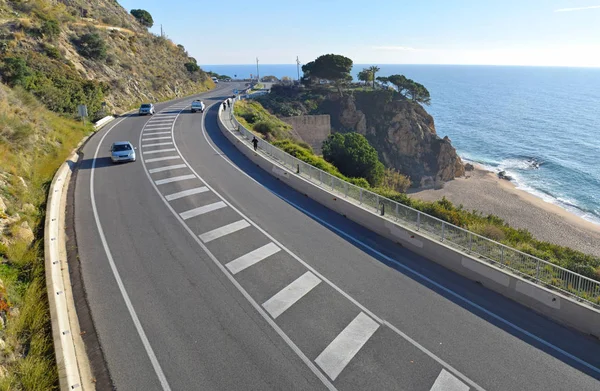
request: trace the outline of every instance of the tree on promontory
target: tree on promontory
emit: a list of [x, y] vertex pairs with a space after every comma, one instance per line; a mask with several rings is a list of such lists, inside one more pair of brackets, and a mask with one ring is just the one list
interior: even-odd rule
[[130, 12], [137, 20], [139, 23], [146, 27], [150, 28], [152, 27], [154, 23], [153, 19], [151, 15], [148, 11], [140, 9], [132, 9]]
[[372, 81], [372, 77], [373, 75], [371, 71], [367, 68], [364, 68], [363, 70], [359, 72], [357, 76], [358, 80], [362, 81], [366, 84], [365, 85], [371, 81]]
[[375, 89], [375, 87], [376, 73], [380, 71], [380, 67], [374, 65], [367, 68], [368, 70], [371, 74], [371, 80], [373, 84], [373, 89]]
[[394, 85], [399, 93], [405, 97], [410, 99], [415, 102], [422, 103], [428, 105], [430, 104], [430, 93], [423, 85], [405, 77], [404, 75], [396, 75], [398, 74], [387, 77], [386, 81]]
[[358, 133], [353, 132], [344, 134], [340, 133], [335, 133], [329, 136], [323, 143], [322, 151], [324, 159], [334, 165], [345, 175], [356, 178], [365, 178], [371, 186], [379, 186], [382, 182], [385, 170], [384, 165], [379, 161], [377, 152], [364, 136]]
[[353, 61], [345, 56], [333, 54], [319, 56], [317, 59], [302, 66], [302, 69], [306, 77], [312, 79], [314, 78], [326, 80], [334, 83], [341, 94], [341, 85], [352, 80], [351, 72]]

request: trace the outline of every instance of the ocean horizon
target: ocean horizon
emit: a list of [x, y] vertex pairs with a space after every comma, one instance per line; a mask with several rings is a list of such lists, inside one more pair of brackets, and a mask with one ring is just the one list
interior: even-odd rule
[[[506, 171], [518, 188], [556, 205], [589, 221], [600, 225], [600, 109], [600, 68], [466, 65], [429, 65], [381, 64], [378, 76], [402, 74], [424, 85], [431, 93], [431, 105], [424, 108], [434, 117], [437, 132], [440, 137], [448, 136], [464, 161], [474, 162], [493, 172]], [[204, 70], [241, 78], [248, 78], [256, 73], [256, 64], [241, 65], [203, 65]], [[297, 64], [259, 64], [260, 75], [297, 78]], [[368, 64], [355, 64], [351, 74], [356, 78], [357, 73]]]

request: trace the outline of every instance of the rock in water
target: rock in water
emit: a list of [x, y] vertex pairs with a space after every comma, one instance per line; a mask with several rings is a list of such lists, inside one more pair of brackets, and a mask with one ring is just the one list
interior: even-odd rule
[[386, 91], [367, 91], [341, 97], [333, 95], [327, 98], [323, 108], [331, 115], [332, 127], [339, 132], [354, 131], [365, 135], [378, 152], [381, 160], [387, 167], [391, 167], [410, 177], [413, 184], [427, 186], [431, 183], [450, 180], [465, 174], [465, 167], [448, 137], [440, 138], [436, 133], [433, 117], [419, 104], [403, 98], [393, 98], [391, 93]]

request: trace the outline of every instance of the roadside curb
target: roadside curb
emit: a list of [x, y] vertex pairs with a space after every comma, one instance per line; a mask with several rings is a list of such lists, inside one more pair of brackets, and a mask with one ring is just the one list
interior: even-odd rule
[[58, 169], [49, 188], [44, 231], [44, 251], [46, 280], [54, 346], [60, 386], [60, 390], [89, 389], [95, 389], [91, 367], [81, 333], [71, 284], [66, 244], [67, 240], [65, 227], [67, 198], [71, 176], [77, 167], [79, 156], [78, 152], [96, 132], [114, 120], [115, 116], [107, 116], [98, 121], [94, 126], [94, 132], [82, 139], [68, 158]]
[[[91, 384], [91, 370], [80, 333], [78, 319], [75, 310], [69, 275], [69, 268], [66, 255], [66, 240], [64, 227], [66, 199], [70, 177], [77, 161], [78, 154], [74, 151], [60, 167], [54, 177], [49, 190], [45, 223], [44, 242], [46, 282], [47, 287], [55, 352], [61, 390], [87, 389], [86, 385]], [[90, 137], [82, 139], [81, 145]]]

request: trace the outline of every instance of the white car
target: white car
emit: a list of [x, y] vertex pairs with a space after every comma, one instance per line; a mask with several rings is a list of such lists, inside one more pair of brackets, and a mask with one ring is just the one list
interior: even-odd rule
[[128, 141], [119, 141], [121, 142], [116, 142], [112, 144], [110, 151], [111, 151], [111, 159], [113, 163], [130, 161], [135, 163], [136, 159], [135, 147]]
[[191, 112], [194, 113], [197, 111], [203, 113], [205, 108], [205, 104], [200, 100], [194, 100], [191, 105]]

